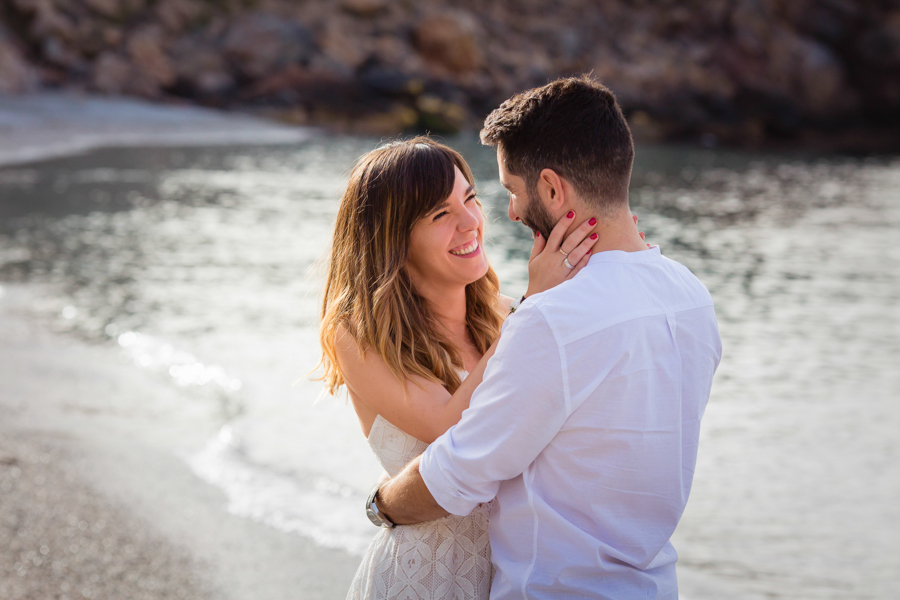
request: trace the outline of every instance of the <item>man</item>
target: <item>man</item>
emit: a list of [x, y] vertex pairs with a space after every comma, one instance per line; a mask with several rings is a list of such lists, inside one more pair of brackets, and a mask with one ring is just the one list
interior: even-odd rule
[[[573, 223], [595, 217], [597, 238], [587, 265], [573, 278], [545, 292], [529, 297], [505, 323], [499, 344], [462, 419], [399, 475], [376, 490], [373, 507], [390, 522], [407, 525], [451, 514], [467, 515], [476, 505], [496, 498], [489, 525], [495, 572], [490, 598], [677, 598], [676, 553], [669, 540], [685, 508], [695, 465], [700, 422], [722, 351], [712, 301], [705, 287], [684, 267], [661, 256], [658, 248], [648, 249], [635, 228], [627, 200], [634, 151], [630, 131], [611, 91], [589, 77], [563, 79], [512, 97], [489, 116], [481, 133], [483, 143], [496, 147], [501, 181], [510, 193], [509, 217], [523, 222], [547, 240], [555, 222], [567, 215]], [[547, 260], [567, 261], [564, 249], [540, 254]]]

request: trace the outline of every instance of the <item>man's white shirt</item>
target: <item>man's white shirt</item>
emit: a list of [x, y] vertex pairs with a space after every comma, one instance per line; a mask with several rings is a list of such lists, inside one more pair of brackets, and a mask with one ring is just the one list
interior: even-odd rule
[[662, 256], [658, 248], [635, 252], [609, 251], [592, 255], [587, 266], [571, 280], [527, 300], [505, 323], [499, 345], [461, 421], [433, 443], [421, 457], [420, 473], [437, 502], [451, 514], [466, 515], [478, 504], [496, 498], [490, 521], [492, 559], [497, 569], [491, 599], [536, 598], [677, 598], [676, 553], [669, 540], [687, 503], [696, 460], [700, 421], [708, 400], [713, 375], [722, 353], [712, 300], [705, 287], [683, 266]]

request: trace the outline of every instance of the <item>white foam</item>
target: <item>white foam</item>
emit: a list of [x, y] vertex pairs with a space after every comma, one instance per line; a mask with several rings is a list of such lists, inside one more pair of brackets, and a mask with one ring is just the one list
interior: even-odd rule
[[375, 530], [365, 518], [361, 500], [356, 491], [320, 475], [303, 475], [280, 473], [252, 463], [245, 455], [231, 427], [225, 425], [200, 453], [185, 459], [200, 478], [222, 489], [228, 497], [228, 511], [234, 515], [254, 520], [287, 532], [302, 535], [325, 547], [341, 549], [360, 556], [373, 536]]

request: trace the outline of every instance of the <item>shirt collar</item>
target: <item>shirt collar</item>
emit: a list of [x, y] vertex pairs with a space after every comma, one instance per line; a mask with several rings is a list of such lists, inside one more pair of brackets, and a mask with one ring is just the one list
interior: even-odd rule
[[629, 252], [618, 250], [603, 251], [592, 255], [589, 260], [588, 266], [595, 264], [606, 263], [647, 263], [659, 259], [661, 256], [660, 246], [653, 246], [645, 250]]

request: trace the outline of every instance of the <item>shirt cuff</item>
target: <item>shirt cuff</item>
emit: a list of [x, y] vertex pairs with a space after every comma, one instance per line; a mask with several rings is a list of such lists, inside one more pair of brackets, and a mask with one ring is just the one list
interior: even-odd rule
[[437, 503], [446, 511], [457, 516], [466, 516], [472, 512], [479, 502], [461, 497], [458, 487], [448, 476], [448, 470], [441, 468], [438, 457], [439, 447], [439, 442], [443, 437], [429, 446], [421, 456], [419, 467], [419, 472], [426, 486]]

